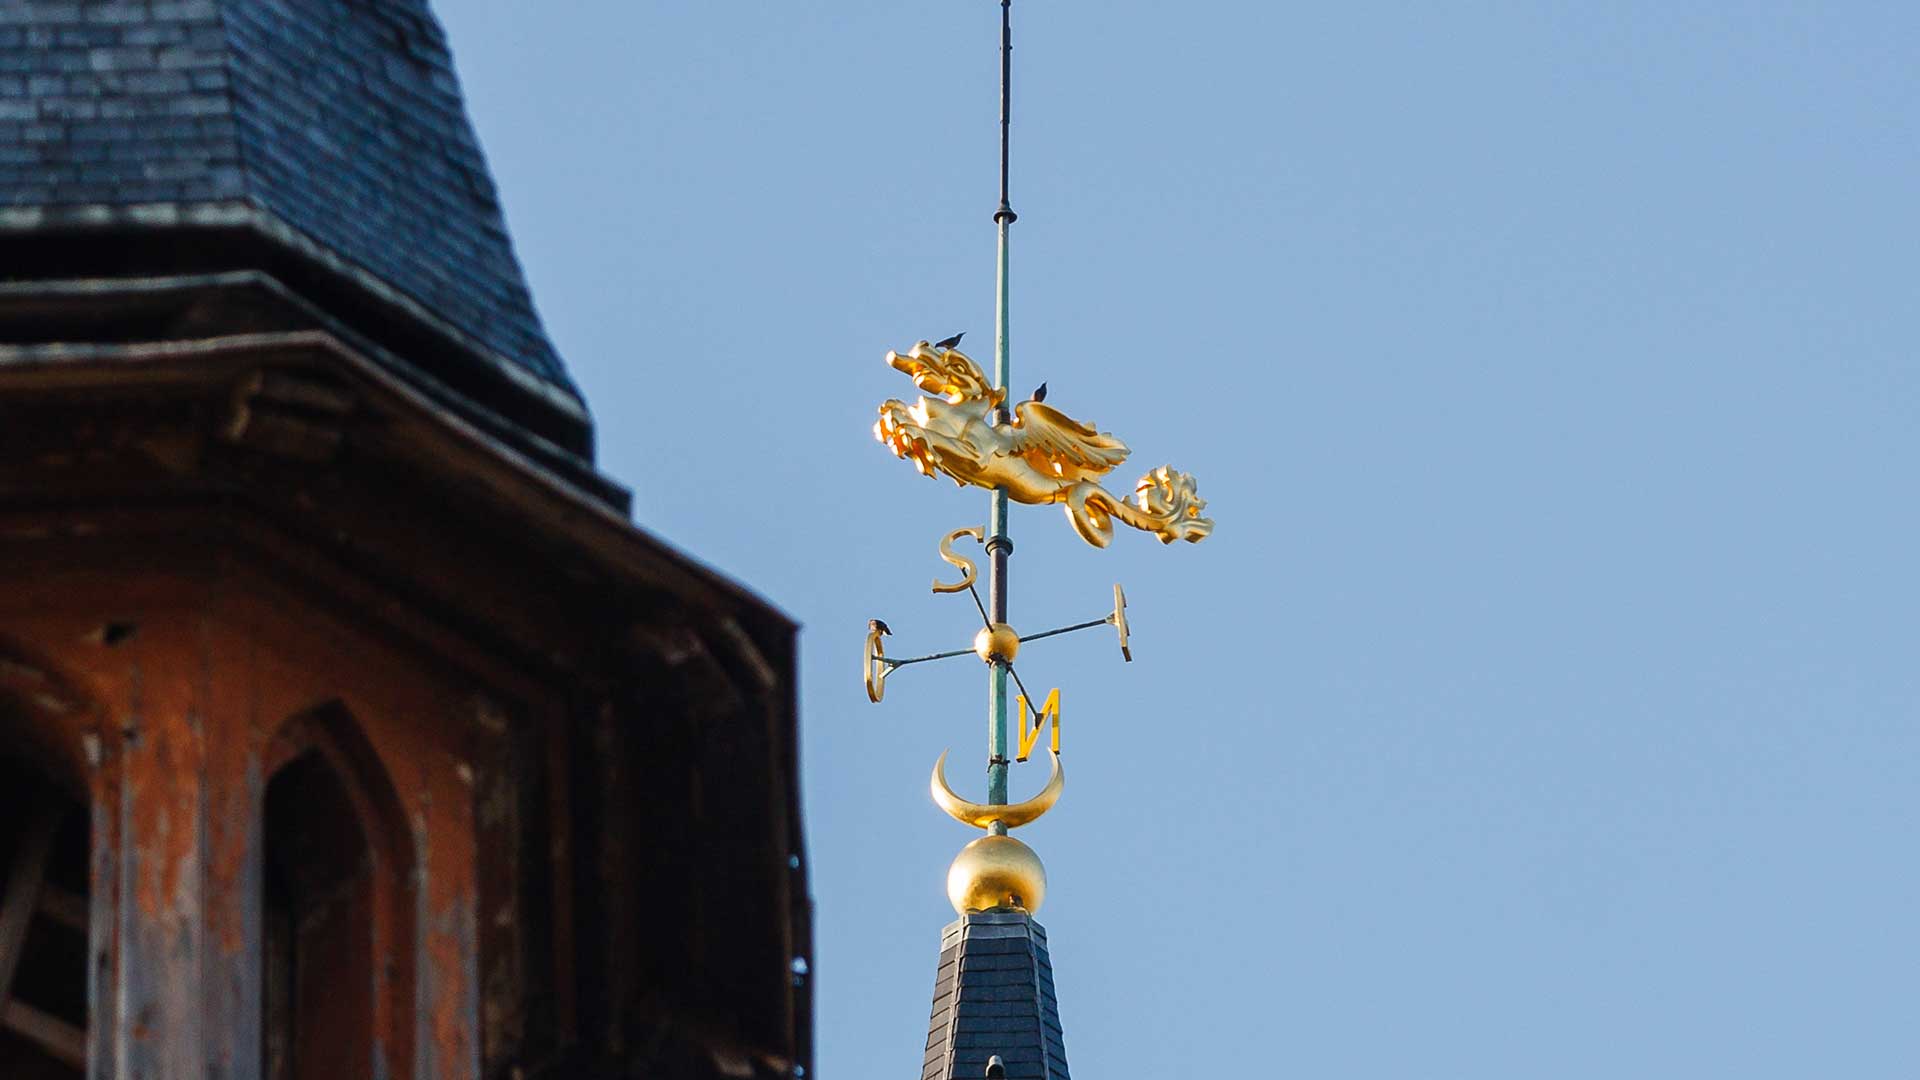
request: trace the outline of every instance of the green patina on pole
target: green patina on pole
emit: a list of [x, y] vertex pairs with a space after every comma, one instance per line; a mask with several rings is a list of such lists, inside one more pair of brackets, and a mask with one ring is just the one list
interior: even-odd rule
[[[995, 661], [989, 669], [989, 755], [987, 803], [997, 805], [1008, 803], [1009, 738], [1008, 663]], [[1011, 546], [1009, 531], [1009, 498], [1005, 489], [996, 489], [991, 496], [988, 550], [990, 554], [989, 591], [991, 618], [994, 623], [1008, 623], [1008, 564]], [[999, 247], [996, 324], [996, 382], [1003, 390], [1010, 382], [1009, 367], [1007, 221], [1003, 218], [999, 227]]]
[[[1000, 126], [1000, 203], [994, 215], [998, 236], [995, 317], [995, 383], [1004, 395], [1010, 386], [1009, 273], [1009, 228], [1017, 218], [1010, 206], [1008, 181], [1010, 116], [1011, 48], [1010, 0], [1002, 0]], [[988, 724], [988, 804], [1005, 806], [1009, 801], [1009, 741], [1008, 662], [996, 662], [990, 665]], [[987, 547], [990, 558], [989, 585], [991, 620], [996, 623], [1008, 623], [1008, 562], [1012, 546], [1009, 533], [1009, 497], [1003, 488], [992, 492]], [[1004, 422], [1007, 412], [1004, 403], [997, 421]], [[993, 831], [1004, 835], [1005, 829], [996, 822]]]

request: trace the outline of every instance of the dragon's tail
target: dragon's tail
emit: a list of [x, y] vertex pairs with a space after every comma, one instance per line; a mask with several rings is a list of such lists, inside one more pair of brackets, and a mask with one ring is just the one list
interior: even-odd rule
[[1105, 548], [1111, 540], [1114, 517], [1134, 528], [1154, 533], [1166, 544], [1179, 540], [1197, 543], [1212, 533], [1213, 521], [1200, 515], [1207, 502], [1197, 494], [1197, 483], [1191, 475], [1167, 465], [1148, 472], [1137, 484], [1132, 502], [1117, 497], [1093, 481], [1083, 481], [1072, 486], [1063, 505], [1074, 530], [1090, 545]]

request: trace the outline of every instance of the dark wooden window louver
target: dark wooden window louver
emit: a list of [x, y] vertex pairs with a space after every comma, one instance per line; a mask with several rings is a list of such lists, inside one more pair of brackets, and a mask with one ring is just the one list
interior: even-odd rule
[[13, 1080], [73, 1080], [84, 1075], [86, 1060], [86, 1012], [89, 903], [88, 898], [88, 814], [83, 804], [29, 767], [0, 761], [0, 867], [4, 867], [4, 881], [0, 883], [0, 1075]]
[[372, 932], [373, 887], [371, 857], [344, 785], [321, 754], [310, 751], [283, 768], [269, 784], [266, 797], [265, 942], [262, 1075], [269, 1080], [325, 1080], [368, 1072], [373, 1061], [372, 996], [375, 979]]

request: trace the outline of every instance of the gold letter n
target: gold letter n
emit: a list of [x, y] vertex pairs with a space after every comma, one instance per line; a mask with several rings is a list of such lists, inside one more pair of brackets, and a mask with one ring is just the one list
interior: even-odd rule
[[1060, 750], [1060, 727], [1061, 709], [1059, 688], [1050, 691], [1038, 716], [1034, 717], [1033, 727], [1029, 730], [1029, 703], [1024, 695], [1017, 695], [1020, 725], [1017, 762], [1027, 761], [1032, 748], [1050, 718], [1052, 725], [1050, 747], [1056, 755]]

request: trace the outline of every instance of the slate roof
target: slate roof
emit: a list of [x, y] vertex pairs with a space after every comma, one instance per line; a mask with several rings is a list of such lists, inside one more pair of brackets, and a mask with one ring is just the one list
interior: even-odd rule
[[496, 192], [463, 105], [445, 34], [423, 0], [8, 0], [0, 5], [0, 235], [85, 226], [160, 228], [189, 224], [251, 228], [348, 274], [500, 370], [496, 374], [585, 423], [585, 411], [541, 324], [508, 238]]
[[1070, 1080], [1045, 929], [1025, 913], [991, 912], [966, 915], [944, 928], [921, 1080], [977, 1080], [984, 1076], [989, 1057], [997, 1055], [1005, 1066], [1007, 1080]]

